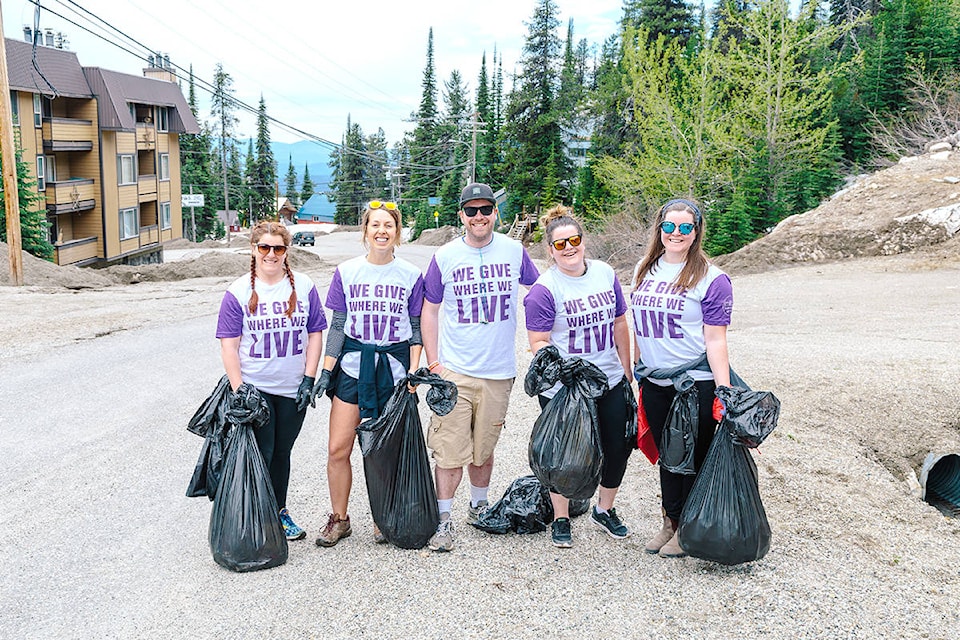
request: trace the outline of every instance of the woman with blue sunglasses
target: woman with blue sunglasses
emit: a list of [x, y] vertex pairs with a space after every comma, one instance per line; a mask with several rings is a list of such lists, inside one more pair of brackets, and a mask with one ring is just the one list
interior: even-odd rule
[[659, 468], [662, 502], [662, 528], [645, 546], [645, 552], [666, 557], [681, 557], [685, 555], [676, 533], [682, 510], [711, 443], [722, 409], [714, 395], [717, 386], [730, 386], [730, 376], [726, 332], [730, 323], [733, 303], [732, 286], [728, 276], [709, 262], [702, 248], [704, 220], [699, 206], [691, 200], [675, 199], [663, 204], [654, 220], [646, 253], [636, 267], [630, 301], [634, 333], [635, 376], [639, 384], [642, 408], [661, 454], [661, 438], [676, 395], [689, 387], [696, 397], [697, 415], [689, 421], [695, 439], [692, 460], [680, 469], [668, 470], [662, 457]]

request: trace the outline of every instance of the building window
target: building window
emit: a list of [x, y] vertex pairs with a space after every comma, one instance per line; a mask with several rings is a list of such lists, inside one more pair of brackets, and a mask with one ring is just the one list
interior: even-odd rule
[[57, 181], [57, 177], [55, 156], [51, 155], [47, 155], [45, 158], [45, 178], [47, 183], [53, 183]]
[[160, 132], [167, 132], [169, 129], [169, 109], [166, 107], [157, 107], [156, 110], [157, 119], [156, 117], [157, 131]]
[[38, 191], [45, 191], [46, 183], [46, 156], [38, 155], [36, 160], [37, 166], [37, 187]]
[[131, 154], [119, 155], [117, 160], [118, 184], [123, 185], [132, 184], [136, 184], [135, 157]]
[[121, 240], [124, 240], [136, 237], [138, 234], [137, 208], [120, 209], [120, 234]]
[[12, 124], [15, 126], [19, 126], [20, 123], [19, 118], [19, 110], [18, 91], [10, 91], [10, 95], [12, 116]]
[[169, 165], [169, 153], [161, 153], [159, 157], [160, 161], [159, 165], [159, 180], [170, 180]]
[[34, 122], [35, 128], [42, 128], [42, 98], [40, 94], [33, 94]]
[[160, 224], [162, 229], [171, 229], [171, 202], [165, 202], [160, 204]]

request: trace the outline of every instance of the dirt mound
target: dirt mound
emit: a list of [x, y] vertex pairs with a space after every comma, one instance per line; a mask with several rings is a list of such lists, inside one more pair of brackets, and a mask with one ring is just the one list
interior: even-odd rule
[[445, 226], [437, 229], [426, 229], [422, 231], [420, 235], [413, 243], [428, 246], [441, 246], [453, 239], [463, 234], [462, 229], [454, 226]]
[[[52, 287], [61, 287], [69, 289], [82, 289], [101, 288], [114, 284], [111, 279], [93, 270], [69, 266], [59, 266], [23, 251], [22, 255], [23, 271], [23, 284], [27, 286]], [[7, 243], [0, 242], [0, 262], [2, 266], [0, 277], [0, 284], [11, 285], [9, 265], [9, 252]]]
[[915, 252], [922, 257], [934, 254], [947, 261], [960, 262], [960, 253], [955, 242], [946, 243], [950, 235], [946, 225], [932, 217], [921, 217], [916, 214], [940, 208], [954, 208], [960, 216], [960, 153], [954, 152], [946, 156], [936, 154], [904, 159], [898, 164], [868, 176], [859, 176], [849, 182], [848, 186], [815, 209], [783, 220], [768, 234], [737, 251], [713, 260], [718, 266], [733, 274], [756, 273], [801, 263], [833, 261], [857, 257], [891, 255]]

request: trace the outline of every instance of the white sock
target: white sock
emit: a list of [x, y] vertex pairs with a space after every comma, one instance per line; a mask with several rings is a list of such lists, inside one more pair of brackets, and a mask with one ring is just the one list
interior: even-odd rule
[[595, 507], [596, 512], [599, 514], [606, 514], [609, 512], [605, 509], [603, 509], [599, 506], [599, 502]]
[[488, 499], [488, 493], [489, 487], [477, 487], [471, 484], [469, 485], [471, 497], [471, 506], [476, 507], [480, 501], [484, 501]]
[[451, 512], [453, 501], [452, 497], [451, 499], [442, 500], [438, 499], [438, 509], [441, 514], [445, 512], [449, 514]]

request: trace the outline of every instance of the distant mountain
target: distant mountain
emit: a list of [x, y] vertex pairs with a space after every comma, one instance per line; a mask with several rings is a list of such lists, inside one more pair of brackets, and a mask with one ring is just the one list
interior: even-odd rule
[[277, 165], [277, 173], [281, 191], [285, 188], [287, 172], [291, 159], [297, 176], [297, 190], [301, 189], [305, 164], [309, 169], [310, 176], [315, 192], [327, 191], [330, 175], [329, 159], [332, 150], [328, 146], [310, 141], [301, 141], [294, 143], [271, 142], [271, 146]]

